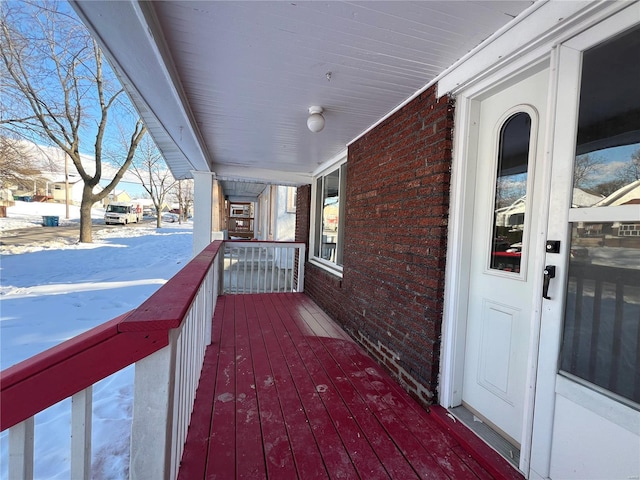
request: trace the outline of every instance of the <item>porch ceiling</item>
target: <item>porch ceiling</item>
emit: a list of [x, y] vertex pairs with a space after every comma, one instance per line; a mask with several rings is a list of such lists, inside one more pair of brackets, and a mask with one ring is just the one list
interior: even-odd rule
[[[428, 84], [452, 64], [531, 5], [532, 1], [403, 1], [379, 2], [295, 1], [231, 2], [217, 1], [143, 2], [129, 1], [77, 1], [72, 4], [104, 48], [177, 178], [185, 178], [194, 170], [215, 172], [218, 179], [298, 185], [309, 182], [315, 169], [344, 150], [348, 143]], [[309, 106], [318, 105], [325, 109], [326, 126], [321, 133], [311, 133], [305, 125]]]

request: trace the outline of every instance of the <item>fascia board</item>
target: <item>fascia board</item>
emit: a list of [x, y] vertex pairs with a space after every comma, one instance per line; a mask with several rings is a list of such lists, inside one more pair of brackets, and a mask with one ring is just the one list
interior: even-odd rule
[[576, 34], [586, 18], [606, 9], [613, 11], [624, 7], [626, 2], [586, 1], [562, 1], [552, 0], [537, 3], [518, 17], [518, 21], [510, 24], [505, 28], [499, 31], [449, 68], [438, 77], [438, 96], [457, 92], [489, 75], [497, 69], [517, 60], [526, 54], [543, 46], [547, 50], [556, 44], [567, 39]]
[[178, 152], [191, 165], [191, 169], [201, 171], [210, 171], [209, 160], [200, 134], [184, 99], [184, 94], [175, 74], [175, 69], [162, 39], [162, 34], [149, 6], [135, 0], [106, 2], [84, 1], [71, 1], [71, 5], [90, 31], [103, 50], [145, 122], [160, 128], [175, 146], [174, 154]]

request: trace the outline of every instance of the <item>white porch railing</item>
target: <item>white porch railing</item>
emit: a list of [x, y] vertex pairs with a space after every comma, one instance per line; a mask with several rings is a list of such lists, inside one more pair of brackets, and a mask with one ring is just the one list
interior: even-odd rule
[[34, 471], [34, 415], [71, 396], [71, 479], [91, 479], [92, 392], [93, 384], [135, 363], [134, 400], [130, 454], [130, 479], [173, 479], [177, 476], [206, 348], [211, 339], [212, 318], [218, 293], [223, 290], [228, 293], [256, 293], [303, 290], [305, 245], [300, 243], [215, 241], [206, 248], [138, 308], [3, 371], [0, 377], [0, 430], [9, 429], [9, 454], [0, 461], [8, 463], [10, 480], [32, 480]]
[[92, 389], [95, 383], [133, 363], [136, 365], [130, 459], [130, 479], [176, 479], [206, 349], [211, 339], [211, 321], [217, 295], [220, 290], [222, 242], [214, 242], [196, 257], [137, 309], [3, 371], [0, 380], [0, 421], [2, 431], [9, 429], [8, 457], [1, 460], [8, 463], [9, 480], [32, 479], [34, 472], [34, 415], [71, 396], [71, 454], [70, 477], [74, 480], [91, 478]]
[[239, 294], [287, 292], [302, 292], [304, 287], [304, 269], [305, 243], [283, 242], [248, 241], [226, 241], [225, 245], [224, 268], [224, 293]]

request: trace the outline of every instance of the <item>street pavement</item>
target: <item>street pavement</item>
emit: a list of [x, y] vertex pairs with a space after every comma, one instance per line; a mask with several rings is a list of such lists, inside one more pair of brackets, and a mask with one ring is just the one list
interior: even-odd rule
[[[63, 238], [72, 238], [79, 239], [79, 224], [77, 225], [49, 227], [32, 227], [7, 230], [0, 233], [0, 246], [26, 246]], [[118, 225], [106, 225], [103, 223], [93, 223], [92, 228], [94, 233], [98, 230], [118, 228], [136, 228], [140, 226], [147, 226], [150, 224], [155, 224], [156, 219], [144, 220], [138, 224]]]

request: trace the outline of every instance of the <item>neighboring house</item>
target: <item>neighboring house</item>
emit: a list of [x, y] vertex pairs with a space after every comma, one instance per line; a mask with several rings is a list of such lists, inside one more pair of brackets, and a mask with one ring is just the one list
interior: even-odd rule
[[273, 185], [266, 187], [258, 197], [257, 208], [258, 228], [255, 237], [260, 240], [285, 241], [295, 241], [296, 208], [295, 202], [296, 196], [296, 187], [278, 186]]
[[[152, 199], [148, 198], [139, 198], [134, 200], [143, 206], [143, 211], [144, 215], [148, 216], [156, 214], [154, 204]], [[161, 212], [167, 212], [170, 210], [169, 206], [164, 202], [161, 208]]]
[[111, 203], [127, 203], [132, 201], [131, 197], [127, 191], [123, 190], [117, 190], [106, 196], [103, 200], [103, 204], [106, 208], [106, 206]]
[[[81, 195], [76, 192], [77, 187], [70, 185], [82, 184], [80, 177], [72, 161], [65, 155], [64, 151], [56, 147], [41, 145], [25, 140], [17, 140], [21, 147], [30, 158], [34, 165], [40, 172], [33, 186], [33, 193], [52, 197], [56, 201], [64, 201], [65, 163], [66, 161], [70, 186], [69, 190], [73, 197], [73, 202], [80, 204]], [[94, 191], [100, 191], [117, 174], [117, 169], [107, 163], [103, 163], [101, 184]], [[128, 184], [132, 187], [140, 187], [140, 181], [132, 172], [126, 171], [118, 185]], [[95, 158], [86, 154], [80, 154], [81, 160], [87, 172], [92, 175], [95, 170]], [[31, 186], [26, 193], [32, 193]], [[31, 179], [28, 184], [32, 183]]]
[[574, 188], [572, 195], [572, 208], [586, 207], [590, 207], [595, 205], [604, 198], [601, 196], [595, 195], [578, 188]]
[[[592, 223], [578, 222], [576, 227], [581, 233], [583, 237], [595, 238], [600, 243], [606, 246], [616, 246], [628, 248], [640, 248], [640, 219], [631, 219], [637, 221], [622, 221], [607, 223]], [[595, 206], [602, 207], [627, 206], [627, 208], [636, 208], [640, 203], [640, 179], [622, 187], [605, 198], [600, 200]]]
[[[225, 182], [297, 185], [295, 239], [308, 244], [304, 291], [345, 328], [423, 404], [437, 403], [471, 426], [482, 422], [495, 440], [485, 436], [527, 479], [637, 478], [640, 467], [640, 311], [638, 300], [640, 253], [635, 243], [612, 245], [602, 236], [614, 226], [640, 224], [636, 183], [597, 203], [572, 187], [576, 155], [599, 154], [611, 165], [628, 163], [640, 147], [638, 59], [640, 40], [640, 4], [636, 2], [374, 2], [362, 4], [335, 2], [212, 2], [206, 9], [178, 2], [81, 2], [73, 4], [109, 51], [116, 69], [126, 73], [128, 90], [177, 178], [195, 177], [194, 252], [198, 252], [224, 229]], [[514, 252], [515, 268], [501, 269], [491, 263], [499, 212], [503, 228], [518, 226], [522, 252]], [[254, 194], [261, 239], [280, 238], [270, 217], [282, 206], [271, 189]], [[509, 215], [495, 210], [497, 183], [511, 179], [526, 188]], [[321, 133], [308, 132], [305, 122], [309, 105], [323, 105], [326, 125]], [[490, 28], [477, 17], [493, 8], [516, 9], [487, 17]], [[127, 18], [126, 34], [117, 28]]]
[[0, 189], [0, 218], [6, 217], [6, 212], [7, 207], [10, 207], [16, 204], [15, 203], [12, 192], [9, 188], [4, 188], [4, 187]]
[[520, 226], [524, 226], [524, 221], [526, 209], [526, 198], [520, 198], [507, 207], [500, 208], [495, 210], [496, 220], [496, 226], [507, 227]]
[[[257, 230], [254, 235], [255, 239], [260, 240], [290, 242], [295, 241], [296, 223], [296, 200], [297, 188], [287, 186], [267, 185], [258, 197], [256, 219]], [[288, 257], [276, 251], [276, 262], [279, 267], [292, 267], [294, 260], [291, 251]]]
[[[82, 198], [84, 183], [77, 175], [69, 179], [68, 183], [63, 179], [65, 178], [58, 176], [53, 178], [53, 180], [49, 182], [48, 186], [49, 190], [49, 195], [53, 200], [54, 202], [63, 203], [68, 199], [71, 204], [80, 205]], [[94, 192], [99, 192], [102, 188], [98, 186], [94, 188]], [[65, 193], [65, 186], [68, 185], [68, 197]]]
[[639, 179], [627, 185], [622, 187], [605, 198], [599, 201], [595, 206], [601, 207], [602, 206], [614, 206], [638, 204], [640, 201], [640, 179]]

